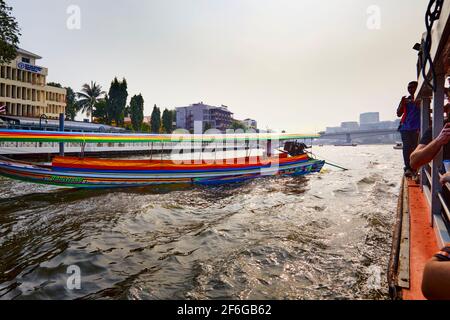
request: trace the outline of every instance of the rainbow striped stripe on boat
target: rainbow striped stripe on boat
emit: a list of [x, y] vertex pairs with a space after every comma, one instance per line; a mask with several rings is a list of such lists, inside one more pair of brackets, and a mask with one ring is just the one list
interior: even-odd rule
[[201, 135], [179, 134], [172, 134], [168, 135], [160, 134], [123, 134], [101, 133], [66, 132], [52, 131], [20, 130], [0, 130], [0, 141], [29, 142], [62, 142], [85, 143], [136, 143], [145, 142], [164, 143], [191, 142], [247, 141], [259, 141], [278, 140], [280, 141], [291, 140], [314, 139], [319, 137], [319, 135], [313, 134], [276, 134], [272, 133], [244, 134], [205, 134]]

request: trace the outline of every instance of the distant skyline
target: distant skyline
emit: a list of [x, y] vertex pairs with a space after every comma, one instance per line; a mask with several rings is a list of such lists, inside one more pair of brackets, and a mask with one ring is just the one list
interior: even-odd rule
[[[202, 101], [211, 105], [228, 105], [238, 119], [251, 118], [257, 120], [260, 127], [299, 132], [318, 132], [329, 126], [339, 126], [342, 121], [359, 121], [359, 114], [367, 111], [380, 113], [381, 120], [393, 120], [401, 96], [405, 95], [407, 83], [415, 79], [417, 54], [411, 49], [425, 31], [424, 18], [427, 0], [327, 0], [323, 1], [303, 0], [166, 0], [157, 1], [55, 0], [28, 1], [21, 0], [6, 0], [22, 28], [21, 47], [44, 57], [37, 63], [49, 68], [48, 81], [58, 82], [77, 91], [84, 82], [98, 81], [106, 92], [114, 76], [127, 78], [129, 96], [142, 93], [145, 100], [145, 114], [149, 115], [154, 104], [162, 108], [172, 108]], [[80, 9], [80, 29], [71, 30], [67, 27], [68, 9], [73, 4]]]
[[[366, 114], [379, 113], [378, 111], [374, 111], [366, 110], [367, 111], [363, 111], [358, 114], [356, 119], [344, 120], [343, 120], [335, 125], [337, 127], [346, 122], [356, 122], [360, 123], [361, 118], [360, 117], [361, 115]], [[400, 120], [400, 118], [395, 117], [395, 114], [393, 117], [384, 119], [380, 116], [379, 118], [379, 122], [391, 121]], [[335, 127], [333, 126], [327, 125], [327, 127]]]

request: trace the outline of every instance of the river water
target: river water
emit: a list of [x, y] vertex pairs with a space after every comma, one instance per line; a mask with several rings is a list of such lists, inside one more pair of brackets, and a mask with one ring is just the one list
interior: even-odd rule
[[346, 172], [328, 167], [321, 173], [301, 178], [265, 178], [237, 185], [216, 187], [151, 188], [105, 191], [68, 190], [13, 181], [0, 178], [0, 299], [310, 299], [388, 299], [386, 272], [390, 251], [391, 235], [402, 171], [401, 152], [387, 146], [317, 147], [312, 151], [321, 157], [349, 168]]

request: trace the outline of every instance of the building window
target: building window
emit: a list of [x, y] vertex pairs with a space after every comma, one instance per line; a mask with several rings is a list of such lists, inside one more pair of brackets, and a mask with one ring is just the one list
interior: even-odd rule
[[28, 58], [22, 57], [22, 62], [26, 63], [30, 63], [30, 59]]

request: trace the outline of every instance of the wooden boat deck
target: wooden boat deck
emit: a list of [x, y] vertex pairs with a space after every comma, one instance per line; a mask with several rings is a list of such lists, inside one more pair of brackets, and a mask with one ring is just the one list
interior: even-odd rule
[[429, 206], [419, 186], [413, 180], [407, 180], [407, 186], [409, 202], [410, 224], [410, 288], [403, 289], [403, 300], [426, 300], [421, 291], [422, 283], [422, 278], [424, 267], [427, 262], [438, 250], [438, 246], [433, 228], [431, 226], [431, 219]]
[[398, 246], [397, 256], [392, 258], [397, 259], [397, 269], [390, 281], [394, 281], [397, 288], [392, 298], [406, 300], [426, 300], [422, 293], [422, 278], [425, 265], [439, 249], [435, 232], [431, 223], [430, 209], [425, 195], [422, 191], [419, 184], [410, 179], [405, 179], [400, 197], [399, 208], [401, 216], [401, 227], [397, 228]]

